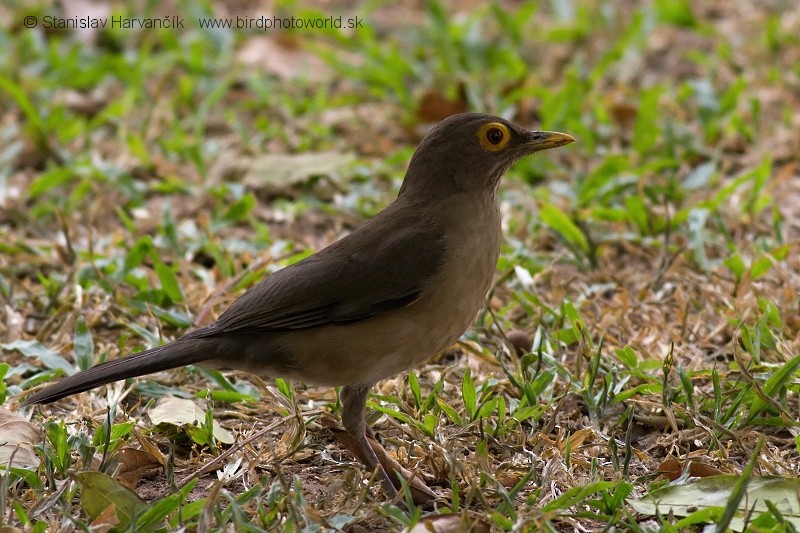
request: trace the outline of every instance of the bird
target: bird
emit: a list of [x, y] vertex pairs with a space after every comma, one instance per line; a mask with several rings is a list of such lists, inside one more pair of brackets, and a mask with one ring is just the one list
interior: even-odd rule
[[340, 386], [341, 424], [356, 443], [371, 471], [376, 472], [388, 497], [396, 496], [396, 487], [369, 444], [365, 402], [373, 384], [411, 368], [445, 350], [469, 328], [483, 304], [497, 267], [502, 235], [497, 193], [501, 179], [513, 163], [534, 153], [576, 142], [572, 136], [557, 132], [528, 130], [500, 117], [478, 113], [460, 113], [442, 120], [427, 133], [413, 153], [397, 197], [386, 208], [340, 239], [304, 259], [272, 273], [243, 293], [212, 323], [189, 332], [170, 343], [99, 364], [54, 383], [26, 397], [21, 406], [47, 403], [112, 382], [189, 365], [238, 370], [325, 386]]

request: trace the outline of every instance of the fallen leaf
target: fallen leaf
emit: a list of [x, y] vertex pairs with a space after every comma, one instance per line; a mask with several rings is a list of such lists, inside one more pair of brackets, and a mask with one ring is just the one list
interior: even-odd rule
[[307, 152], [298, 154], [266, 154], [242, 161], [240, 167], [243, 171], [243, 183], [254, 188], [270, 187], [280, 189], [295, 186], [306, 182], [312, 178], [324, 176], [337, 181], [343, 171], [355, 159], [352, 154], [333, 152], [323, 152], [311, 153]]
[[177, 426], [182, 426], [188, 424], [193, 424], [201, 419], [204, 420], [204, 417], [198, 417], [198, 410], [202, 411], [192, 400], [186, 399], [181, 399], [171, 395], [166, 395], [159, 400], [156, 405], [148, 413], [152, 423], [156, 425], [163, 423], [171, 424]]
[[638, 107], [626, 101], [614, 101], [609, 106], [609, 113], [616, 124], [626, 130], [632, 127], [638, 114]]
[[[153, 424], [157, 425], [163, 423], [174, 425], [179, 427], [189, 425], [195, 426], [205, 422], [205, 411], [193, 401], [188, 399], [182, 399], [171, 395], [166, 395], [148, 413]], [[220, 426], [215, 419], [213, 422], [213, 430], [214, 438], [220, 442], [226, 444], [232, 444], [235, 440], [232, 434]]]
[[[712, 507], [724, 507], [729, 505], [729, 500], [740, 478], [736, 475], [723, 475], [701, 478], [687, 484], [666, 486], [655, 490], [640, 499], [632, 499], [628, 502], [638, 513], [649, 515], [655, 514], [684, 516]], [[783, 519], [793, 524], [796, 528], [800, 527], [800, 502], [796, 496], [800, 491], [800, 479], [775, 476], [763, 476], [750, 478], [736, 515], [729, 526], [735, 531], [744, 531], [744, 514], [752, 510], [754, 518], [758, 513], [769, 510], [765, 502], [769, 500], [781, 513]]]
[[[673, 481], [679, 477], [683, 471], [685, 463], [675, 458], [668, 458], [660, 464], [657, 470], [663, 476], [671, 481]], [[723, 471], [712, 466], [693, 459], [689, 461], [689, 475], [692, 477], [707, 477], [726, 474]]]
[[[585, 441], [594, 435], [594, 430], [591, 428], [582, 428], [569, 435], [569, 440], [570, 446], [573, 450], [582, 447]], [[559, 447], [563, 453], [566, 448], [567, 440], [564, 440], [559, 443]]]
[[40, 461], [33, 448], [34, 444], [41, 440], [41, 433], [38, 427], [0, 405], [0, 469], [5, 469], [9, 464], [13, 467], [21, 468], [38, 466]]
[[135, 437], [143, 450], [153, 456], [161, 465], [166, 467], [167, 463], [167, 459], [161, 452], [161, 451], [155, 443], [144, 435], [135, 427], [132, 430]]
[[507, 472], [498, 476], [497, 480], [503, 488], [509, 489], [513, 488], [522, 478], [523, 474], [519, 472]]
[[459, 96], [455, 99], [449, 98], [440, 92], [432, 90], [425, 92], [422, 96], [417, 106], [416, 114], [420, 121], [427, 123], [433, 123], [438, 122], [452, 115], [467, 111], [466, 93], [465, 89], [462, 85], [459, 89]]
[[119, 463], [115, 472], [115, 478], [122, 484], [127, 487], [132, 489], [136, 487], [141, 477], [147, 472], [164, 466], [157, 457], [148, 452], [132, 448], [123, 448], [114, 454], [114, 459]]
[[[119, 522], [119, 530], [125, 530], [135, 515], [146, 507], [146, 503], [137, 496], [134, 492], [107, 475], [99, 472], [80, 472], [75, 477], [81, 488], [80, 502], [82, 507], [93, 521], [102, 516], [108, 516], [112, 513]], [[113, 510], [108, 509], [113, 506]]]

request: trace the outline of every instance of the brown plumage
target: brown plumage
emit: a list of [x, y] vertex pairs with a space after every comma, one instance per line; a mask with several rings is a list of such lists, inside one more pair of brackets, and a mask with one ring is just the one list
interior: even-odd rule
[[496, 193], [501, 177], [512, 163], [530, 153], [571, 143], [575, 139], [562, 133], [528, 131], [495, 116], [465, 112], [442, 121], [424, 138], [412, 158], [397, 200], [350, 234], [300, 262], [276, 272], [245, 292], [213, 323], [190, 332], [172, 343], [99, 365], [66, 378], [27, 397], [23, 404], [47, 403], [106, 383], [191, 364], [242, 370], [325, 385], [342, 385], [343, 426], [354, 437], [372, 469], [378, 469], [387, 494], [396, 493], [390, 477], [382, 468], [366, 438], [365, 401], [374, 382], [405, 370], [445, 349], [467, 329], [482, 304], [496, 268], [501, 239]]

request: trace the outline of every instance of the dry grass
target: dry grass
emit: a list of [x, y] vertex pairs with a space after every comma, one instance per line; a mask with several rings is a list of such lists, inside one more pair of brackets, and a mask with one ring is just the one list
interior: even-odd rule
[[[423, 508], [394, 508], [365, 483], [370, 474], [338, 443], [333, 432], [338, 408], [335, 391], [248, 376], [182, 369], [100, 389], [34, 410], [33, 423], [45, 426], [39, 467], [27, 468], [40, 487], [18, 470], [7, 475], [2, 517], [9, 526], [38, 530], [79, 529], [93, 520], [100, 531], [114, 520], [90, 516], [67, 472], [96, 469], [104, 444], [93, 437], [106, 419], [109, 397], [117, 401], [111, 449], [142, 448], [166, 469], [131, 461], [137, 495], [148, 502], [176, 493], [176, 484], [219, 457], [227, 446], [209, 446], [197, 433], [151, 426], [147, 417], [154, 397], [177, 391], [210, 403], [213, 418], [245, 444], [222, 462], [235, 465], [226, 476], [202, 474], [161, 527], [206, 530], [329, 528], [362, 531], [393, 529], [447, 512], [462, 513], [462, 527], [528, 530], [658, 530], [676, 519], [638, 516], [624, 502], [664, 483], [656, 472], [666, 459], [693, 459], [726, 473], [740, 473], [758, 448], [754, 474], [797, 477], [800, 462], [796, 441], [800, 379], [792, 371], [771, 390], [781, 368], [800, 354], [800, 69], [800, 15], [795, 8], [714, 1], [680, 11], [678, 2], [578, 2], [572, 14], [512, 3], [504, 8], [444, 6], [442, 13], [405, 2], [380, 7], [316, 5], [316, 13], [366, 16], [368, 29], [342, 32], [295, 32], [125, 31], [92, 33], [25, 30], [20, 23], [29, 12], [40, 18], [78, 8], [68, 3], [10, 10], [2, 29], [0, 125], [0, 344], [7, 365], [5, 404], [15, 410], [22, 392], [56, 376], [51, 367], [11, 346], [16, 340], [36, 340], [67, 361], [118, 357], [213, 319], [243, 288], [270, 272], [334, 240], [391, 201], [409, 155], [428, 123], [461, 108], [507, 113], [519, 122], [575, 133], [581, 144], [520, 163], [504, 185], [502, 210], [507, 238], [487, 309], [459, 344], [409, 374], [386, 380], [374, 388], [372, 425], [384, 446], [438, 495]], [[353, 153], [355, 164], [334, 159], [330, 171], [275, 184], [248, 169], [265, 153]], [[265, 13], [263, 5], [227, 2], [212, 6], [217, 17]], [[189, 5], [159, 4], [150, 16], [199, 16]], [[539, 216], [546, 205], [563, 214], [584, 238]], [[74, 340], [82, 319], [94, 341], [92, 350]], [[517, 353], [507, 337], [531, 341], [534, 353]], [[292, 6], [283, 11], [310, 18], [315, 13]], [[562, 496], [590, 487], [570, 501]], [[58, 444], [60, 422], [68, 439]]]

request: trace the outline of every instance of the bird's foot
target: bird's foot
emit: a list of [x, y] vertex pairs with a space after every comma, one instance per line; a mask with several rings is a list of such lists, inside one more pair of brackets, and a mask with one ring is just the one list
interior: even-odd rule
[[[365, 435], [363, 445], [359, 443], [357, 437], [337, 428], [331, 428], [338, 440], [363, 463], [370, 468], [378, 470], [377, 477], [381, 480], [382, 488], [389, 499], [394, 500], [402, 486], [400, 480], [396, 477], [399, 473], [406, 481], [411, 493], [413, 502], [418, 505], [428, 502], [436, 498], [436, 494], [423, 482], [421, 478], [399, 464], [372, 435]], [[370, 451], [375, 463], [371, 464], [367, 455]]]

